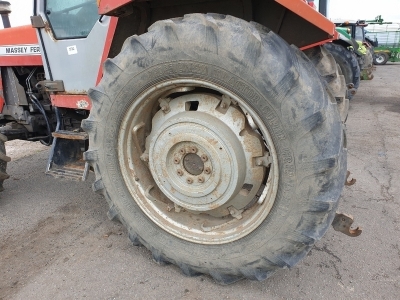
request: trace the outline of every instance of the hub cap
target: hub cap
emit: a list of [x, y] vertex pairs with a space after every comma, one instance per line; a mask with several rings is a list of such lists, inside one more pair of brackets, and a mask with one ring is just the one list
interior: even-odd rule
[[[245, 183], [257, 191], [261, 185], [264, 177], [264, 171], [262, 167], [252, 167], [252, 158], [263, 156], [263, 146], [259, 137], [252, 135], [245, 131], [245, 116], [236, 108], [232, 106], [223, 114], [217, 110], [221, 100], [214, 96], [195, 94], [179, 97], [169, 102], [170, 112], [166, 114], [161, 110], [154, 116], [152, 132], [148, 139], [146, 147], [149, 151], [149, 167], [157, 185], [168, 198], [176, 204], [189, 210], [201, 212], [210, 211], [220, 207], [232, 200]], [[194, 101], [199, 103], [196, 111], [187, 111], [187, 104]], [[243, 208], [253, 199], [246, 199], [240, 196]], [[238, 170], [245, 170], [249, 169], [248, 173]], [[246, 145], [254, 145], [247, 148]], [[204, 162], [201, 157], [206, 158]], [[229, 214], [228, 209], [225, 214]]]
[[382, 54], [378, 54], [377, 56], [376, 54], [376, 60], [378, 63], [382, 63], [384, 60], [384, 56]]

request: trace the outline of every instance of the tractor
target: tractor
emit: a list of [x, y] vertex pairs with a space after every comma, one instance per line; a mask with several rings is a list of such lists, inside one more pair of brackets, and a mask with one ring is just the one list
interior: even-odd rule
[[348, 35], [347, 38], [351, 38], [350, 37], [356, 41], [356, 45], [349, 47], [349, 50], [353, 52], [358, 61], [360, 69], [360, 80], [372, 80], [374, 67], [373, 66], [374, 47], [376, 44], [376, 42], [369, 39], [365, 36], [365, 29], [369, 24], [364, 20], [358, 20], [356, 21], [352, 21], [336, 22], [337, 30], [340, 34], [344, 36]]
[[[30, 26], [15, 27], [4, 21], [5, 29], [0, 31], [0, 176], [1, 184], [8, 176], [6, 170], [7, 157], [4, 146], [5, 140], [22, 139], [41, 142], [50, 147], [46, 174], [64, 179], [85, 180], [89, 172], [94, 171], [93, 190], [102, 194], [109, 205], [108, 217], [125, 225], [133, 244], [147, 246], [157, 264], [174, 263], [187, 276], [209, 274], [220, 284], [229, 284], [241, 279], [264, 280], [280, 268], [290, 268], [300, 261], [331, 226], [349, 236], [359, 236], [361, 229], [351, 229], [352, 217], [336, 212], [340, 195], [347, 179], [347, 149], [345, 123], [348, 111], [348, 87], [332, 55], [322, 45], [337, 39], [336, 26], [312, 7], [314, 1], [292, 0], [189, 0], [145, 1], [123, 0], [35, 0]], [[11, 11], [7, 1], [0, 2], [3, 21]]]

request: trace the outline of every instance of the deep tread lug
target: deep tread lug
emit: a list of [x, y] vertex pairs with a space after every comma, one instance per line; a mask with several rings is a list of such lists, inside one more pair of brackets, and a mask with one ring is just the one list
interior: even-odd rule
[[7, 136], [6, 136], [2, 134], [0, 134], [0, 142], [3, 142], [4, 143], [8, 141], [8, 140]]
[[98, 122], [88, 119], [83, 119], [81, 123], [81, 128], [86, 132], [91, 134], [96, 132], [97, 128], [97, 126]]
[[[321, 236], [321, 232], [325, 232], [328, 229], [332, 222], [335, 214], [332, 214], [332, 216], [330, 222], [326, 222], [325, 217], [326, 219], [326, 213], [312, 212], [306, 212], [308, 213], [304, 213], [302, 218], [300, 222], [297, 226], [296, 230], [302, 232], [302, 234], [317, 241], [320, 240]], [[314, 223], [326, 224], [319, 227], [317, 231], [316, 232]]]
[[113, 205], [112, 205], [107, 213], [107, 217], [112, 221], [121, 222], [119, 217], [119, 213], [115, 206]]
[[108, 97], [103, 91], [96, 87], [97, 88], [93, 88], [89, 89], [88, 94], [88, 95], [92, 101], [92, 102], [96, 102], [100, 104], [101, 106], [107, 99], [108, 101]]
[[170, 264], [169, 262], [161, 252], [162, 251], [153, 248], [151, 249], [153, 261], [160, 265], [165, 265]]
[[2, 172], [0, 170], [0, 180], [4, 180], [9, 178], [11, 176], [7, 174], [8, 173]]
[[285, 238], [292, 243], [296, 242], [299, 243], [306, 245], [310, 245], [312, 246], [316, 241], [314, 238], [306, 236], [300, 232], [296, 231], [289, 233]]
[[305, 132], [310, 132], [324, 122], [326, 118], [326, 116], [324, 115], [319, 111], [304, 119], [301, 123]]
[[98, 193], [102, 193], [104, 190], [104, 185], [102, 179], [100, 179], [96, 180], [92, 185], [92, 188], [94, 192]]
[[85, 161], [92, 162], [96, 162], [98, 159], [98, 150], [90, 150], [90, 149], [85, 152], [84, 151], [83, 157]]
[[4, 190], [3, 184], [4, 180], [8, 179], [10, 177], [6, 172], [7, 164], [10, 160], [11, 162], [11, 158], [6, 155], [6, 152], [5, 143], [8, 139], [5, 135], [1, 134], [0, 135], [0, 192]]
[[133, 245], [136, 246], [142, 246], [142, 244], [137, 234], [133, 232], [130, 229], [129, 234], [129, 238]]
[[321, 159], [317, 161], [303, 161], [300, 165], [300, 167], [303, 173], [308, 175], [313, 174], [327, 173], [331, 171], [335, 168], [337, 167], [338, 162], [338, 158], [336, 157], [328, 157], [330, 158]]
[[232, 284], [243, 279], [245, 277], [237, 275], [232, 275], [221, 273], [217, 271], [211, 271], [210, 274], [213, 279], [219, 284], [223, 285], [227, 285]]
[[104, 63], [104, 72], [107, 72], [108, 74], [112, 74], [112, 75], [115, 79], [119, 77], [122, 74], [123, 70], [120, 66], [116, 64], [116, 62], [112, 59], [107, 59]]
[[202, 275], [202, 273], [198, 272], [188, 265], [183, 263], [178, 263], [178, 265], [184, 275], [190, 277], [196, 277]]
[[269, 270], [265, 268], [255, 268], [251, 266], [248, 267], [250, 268], [241, 269], [242, 274], [247, 278], [245, 279], [256, 281], [263, 281], [265, 280], [275, 273], [275, 271], [273, 270]]

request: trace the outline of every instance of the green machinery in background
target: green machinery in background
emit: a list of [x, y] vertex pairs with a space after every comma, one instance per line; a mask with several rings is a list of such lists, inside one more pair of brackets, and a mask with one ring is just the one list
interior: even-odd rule
[[377, 45], [374, 49], [374, 65], [383, 65], [387, 63], [387, 61], [394, 62], [400, 62], [400, 23], [385, 22], [379, 15], [375, 20], [367, 21], [370, 25], [366, 32], [366, 36], [371, 39], [377, 40]]
[[336, 30], [340, 33], [341, 37], [347, 36], [346, 37], [353, 40], [356, 44], [354, 47], [350, 47], [349, 50], [353, 52], [356, 56], [359, 64], [360, 70], [360, 79], [365, 80], [370, 80], [374, 78], [372, 73], [374, 69], [373, 65], [374, 47], [377, 44], [372, 40], [365, 36], [365, 28], [369, 25], [368, 21], [360, 20], [355, 21], [335, 22]]

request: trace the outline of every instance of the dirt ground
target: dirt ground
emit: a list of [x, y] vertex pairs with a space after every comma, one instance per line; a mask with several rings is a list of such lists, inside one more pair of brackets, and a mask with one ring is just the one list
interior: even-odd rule
[[7, 142], [7, 152], [14, 160], [8, 164], [8, 173], [12, 176], [4, 184], [6, 190], [0, 196], [0, 299], [239, 299], [399, 299], [400, 291], [400, 119], [400, 64], [389, 64], [377, 67], [374, 80], [361, 82], [359, 91], [352, 101], [348, 123], [348, 168], [357, 180], [357, 184], [344, 188], [339, 210], [355, 215], [356, 223], [364, 228], [359, 238], [351, 238], [336, 232], [331, 228], [322, 240], [318, 242], [306, 258], [291, 270], [281, 270], [265, 282], [242, 281], [230, 286], [219, 286], [206, 276], [192, 278], [184, 277], [174, 265], [160, 266], [153, 262], [149, 251], [142, 247], [135, 247], [129, 242], [126, 231], [120, 224], [109, 221], [106, 216], [107, 206], [104, 199], [91, 191], [92, 174], [87, 183], [78, 183], [55, 179], [44, 174], [48, 148], [38, 144], [16, 141]]

